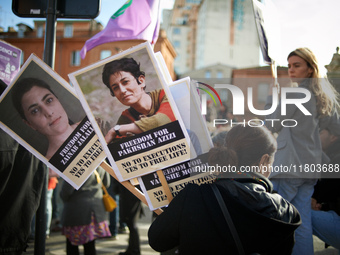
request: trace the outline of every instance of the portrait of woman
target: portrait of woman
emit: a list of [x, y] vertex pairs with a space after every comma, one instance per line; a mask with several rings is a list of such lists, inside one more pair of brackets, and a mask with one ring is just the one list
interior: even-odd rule
[[102, 76], [103, 83], [107, 86], [112, 96], [117, 98], [119, 102], [129, 108], [123, 111], [115, 127], [109, 130], [105, 137], [106, 142], [109, 143], [118, 136], [126, 136], [129, 134], [138, 134], [169, 123], [175, 120], [175, 118], [168, 100], [163, 89], [156, 89], [146, 93], [146, 79], [145, 72], [140, 70], [140, 65], [132, 58], [122, 58], [108, 63], [104, 66]]
[[[68, 75], [90, 120], [94, 121], [92, 125], [99, 135], [99, 139], [111, 165], [117, 168], [116, 174], [119, 180], [125, 180], [137, 177], [160, 167], [165, 167], [189, 159], [191, 151], [189, 144], [190, 138], [165, 79], [150, 44], [147, 41], [84, 68]], [[170, 146], [176, 146], [184, 151], [177, 156], [170, 158], [165, 162], [153, 162], [149, 164], [147, 158], [143, 158], [146, 154], [155, 153]], [[137, 164], [136, 158], [146, 161]], [[127, 169], [126, 161], [130, 166], [133, 171]], [[142, 163], [146, 163], [148, 167], [143, 167]]]
[[78, 124], [77, 122], [71, 125], [67, 114], [61, 103], [55, 94], [51, 89], [49, 85], [42, 80], [35, 78], [26, 78], [19, 81], [16, 86], [12, 90], [12, 100], [15, 107], [25, 124], [46, 137], [48, 141], [48, 148], [45, 157], [49, 160], [57, 150], [70, 135]]
[[[0, 127], [51, 169], [75, 188], [79, 188], [91, 173], [91, 169], [97, 167], [105, 157], [105, 153], [99, 152], [100, 148], [100, 144], [83, 107], [79, 99], [71, 85], [60, 76], [45, 63], [35, 55], [31, 54], [16, 77], [13, 81], [2, 94], [0, 100]], [[91, 162], [91, 166], [84, 171], [82, 167], [78, 165], [79, 161], [78, 155], [82, 155], [92, 147], [97, 148], [96, 153], [97, 157]]]

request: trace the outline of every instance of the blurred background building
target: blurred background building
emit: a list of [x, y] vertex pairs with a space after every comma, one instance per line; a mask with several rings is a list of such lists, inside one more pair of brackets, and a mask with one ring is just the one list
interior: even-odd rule
[[[102, 24], [94, 20], [80, 20], [74, 19], [70, 20], [58, 19], [56, 30], [56, 40], [55, 63], [54, 70], [68, 82], [68, 74], [94, 63], [100, 60], [116, 54], [131, 47], [144, 42], [143, 40], [138, 40], [118, 41], [99, 45], [88, 52], [85, 59], [81, 59], [80, 52], [86, 41], [102, 30], [103, 28]], [[0, 39], [1, 39], [21, 49], [22, 51], [22, 62], [23, 64], [32, 53], [36, 54], [39, 58], [43, 59], [45, 30], [45, 21], [35, 19], [33, 28], [21, 23], [17, 25], [18, 29], [10, 28], [5, 32], [0, 32]], [[175, 50], [166, 37], [164, 32], [160, 31], [159, 39], [154, 47], [154, 52], [161, 51], [171, 75], [175, 79], [173, 64], [176, 56]]]
[[163, 24], [162, 28], [166, 31], [169, 39], [174, 46], [177, 54], [174, 66], [176, 74], [180, 76], [186, 76], [191, 74], [191, 71], [201, 70], [204, 77], [211, 78], [216, 74], [214, 78], [221, 77], [229, 78], [231, 73], [223, 70], [230, 69], [258, 66], [260, 55], [258, 37], [255, 25], [252, 2], [243, 0], [175, 0], [173, 10], [166, 10], [163, 15]]
[[[224, 83], [234, 84], [241, 88], [245, 96], [248, 87], [253, 87], [253, 101], [255, 109], [262, 109], [272, 78], [270, 66], [259, 66], [261, 57], [259, 43], [251, 1], [241, 0], [174, 0], [173, 9], [163, 9], [161, 29], [158, 40], [153, 48], [155, 52], [161, 52], [173, 80], [188, 76], [192, 79], [212, 85]], [[143, 42], [143, 40], [118, 41], [99, 45], [88, 52], [85, 59], [81, 59], [80, 52], [86, 41], [103, 29], [103, 25], [95, 20], [74, 20], [57, 19], [57, 30], [55, 62], [55, 71], [68, 81], [68, 74]], [[23, 50], [22, 63], [33, 53], [43, 59], [45, 28], [45, 20], [36, 20], [33, 28], [21, 23], [17, 24], [16, 28], [0, 29], [0, 39], [5, 41]], [[340, 87], [340, 58], [339, 49], [337, 49], [330, 64], [326, 66], [329, 78], [338, 91]], [[228, 111], [232, 111], [232, 95], [226, 90], [218, 91], [224, 105], [228, 106]], [[278, 75], [282, 86], [287, 86], [287, 67], [278, 67]], [[254, 118], [245, 105], [245, 119]]]

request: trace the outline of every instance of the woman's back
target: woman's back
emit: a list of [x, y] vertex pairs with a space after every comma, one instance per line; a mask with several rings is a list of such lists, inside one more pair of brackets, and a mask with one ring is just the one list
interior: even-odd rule
[[[246, 254], [257, 252], [269, 254], [290, 254], [294, 243], [294, 231], [301, 223], [299, 214], [295, 207], [278, 195], [272, 193], [272, 185], [268, 178], [277, 146], [275, 139], [266, 127], [252, 127], [239, 125], [231, 128], [220, 147], [212, 148], [209, 152], [209, 165], [220, 166], [220, 170], [227, 166], [232, 166], [237, 169], [237, 173], [218, 173], [218, 179], [214, 184], [206, 184], [199, 186], [190, 184], [177, 195], [162, 214], [158, 216], [149, 229], [149, 243], [156, 251], [165, 251], [178, 246], [180, 254], [239, 254], [234, 239], [236, 235], [231, 233], [219, 203], [212, 189], [212, 185], [217, 186], [228, 209]], [[254, 169], [249, 173], [244, 172], [248, 169]]]
[[[64, 204], [64, 208], [62, 216], [62, 224], [68, 226], [76, 226], [90, 224], [91, 220], [91, 214], [93, 213], [97, 221], [100, 222], [106, 220], [108, 216], [103, 203], [102, 196], [103, 198], [103, 193], [101, 184], [97, 182], [94, 172], [77, 191], [69, 183], [63, 182], [60, 194]], [[105, 170], [100, 167], [96, 169], [100, 175], [104, 185], [107, 186], [110, 180], [109, 175]]]
[[[149, 230], [149, 240], [151, 247], [158, 251], [165, 251], [179, 245], [179, 254], [238, 254], [234, 241], [215, 196], [209, 184], [199, 186], [190, 184], [175, 198], [163, 214], [157, 217]], [[296, 209], [278, 195], [267, 193], [266, 188], [270, 188], [270, 182], [262, 178], [260, 182], [256, 179], [242, 179], [237, 180], [223, 179], [216, 182], [235, 225], [246, 254], [253, 252], [265, 252], [269, 254], [290, 254], [294, 241], [293, 233], [300, 223], [300, 217]]]

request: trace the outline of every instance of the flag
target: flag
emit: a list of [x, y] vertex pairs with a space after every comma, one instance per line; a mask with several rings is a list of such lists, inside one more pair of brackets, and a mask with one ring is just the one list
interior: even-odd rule
[[263, 59], [265, 63], [270, 64], [274, 62], [280, 62], [281, 45], [280, 26], [278, 18], [278, 13], [276, 8], [270, 0], [266, 0], [264, 4], [257, 0], [253, 0], [253, 5], [255, 21], [259, 38], [261, 51], [262, 51]]
[[81, 51], [81, 56], [83, 60], [87, 52], [98, 45], [110, 42], [136, 39], [147, 40], [152, 44], [156, 42], [159, 34], [160, 16], [160, 0], [128, 0], [121, 8], [112, 15], [105, 28], [90, 39], [86, 41]]

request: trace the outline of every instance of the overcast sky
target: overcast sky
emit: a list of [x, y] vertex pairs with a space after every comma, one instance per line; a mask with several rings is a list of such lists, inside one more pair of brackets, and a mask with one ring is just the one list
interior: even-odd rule
[[[281, 47], [280, 54], [281, 60], [278, 61], [281, 65], [286, 66], [286, 57], [288, 53], [298, 47], [309, 47], [316, 55], [322, 68], [330, 62], [335, 51], [336, 47], [340, 46], [340, 0], [272, 0], [278, 11], [279, 20], [281, 35]], [[14, 26], [21, 22], [33, 26], [33, 19], [23, 18], [19, 18], [12, 13], [10, 0], [0, 0], [0, 25], [7, 30], [7, 26]], [[101, 14], [96, 18], [105, 26], [117, 5], [125, 2], [127, 0], [102, 0]], [[173, 4], [174, 0], [161, 0], [163, 7], [171, 8]], [[325, 73], [324, 67], [322, 72]]]

